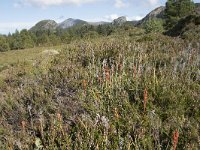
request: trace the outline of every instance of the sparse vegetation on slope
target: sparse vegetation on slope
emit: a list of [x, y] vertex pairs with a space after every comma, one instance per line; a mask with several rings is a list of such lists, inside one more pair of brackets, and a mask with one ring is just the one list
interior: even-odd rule
[[131, 35], [129, 30], [127, 35], [116, 34], [111, 36], [99, 39], [81, 41], [70, 44], [58, 55], [48, 61], [44, 66], [39, 62], [34, 65], [22, 63], [18, 64], [15, 69], [10, 71], [9, 75], [4, 81], [4, 85], [0, 89], [2, 95], [0, 108], [1, 112], [0, 136], [2, 149], [94, 149], [169, 149], [173, 148], [182, 149], [199, 149], [200, 141], [200, 130], [199, 126], [200, 120], [200, 106], [199, 102], [200, 92], [200, 60], [199, 45], [187, 43], [179, 39], [174, 39], [158, 34], [145, 35], [133, 30]]
[[200, 15], [190, 15], [180, 20], [172, 29], [167, 32], [168, 35], [173, 36], [179, 36], [187, 40], [194, 41], [194, 40], [199, 41], [200, 37]]
[[[194, 4], [188, 0], [174, 1], [168, 0], [167, 5], [165, 20], [155, 20], [155, 18], [163, 17], [164, 6], [147, 15], [147, 19], [143, 25], [144, 29], [132, 27], [137, 22], [127, 22], [123, 16], [113, 23], [95, 26], [87, 25], [76, 25], [66, 30], [61, 29], [30, 32], [26, 30], [10, 35], [0, 37], [0, 51], [12, 49], [23, 49], [27, 47], [44, 46], [51, 46], [63, 44], [62, 49], [53, 47], [49, 48], [39, 48], [22, 51], [0, 52], [0, 149], [31, 150], [63, 150], [68, 149], [72, 150], [83, 149], [88, 150], [109, 149], [114, 150], [147, 149], [151, 150], [156, 149], [181, 149], [196, 150], [200, 149], [200, 58], [199, 29], [199, 16], [197, 6], [194, 14], [189, 14]], [[169, 20], [166, 25], [172, 25], [171, 21], [177, 23], [170, 27], [167, 33], [173, 37], [163, 35], [163, 22]], [[66, 23], [72, 24], [78, 20], [69, 19]]]

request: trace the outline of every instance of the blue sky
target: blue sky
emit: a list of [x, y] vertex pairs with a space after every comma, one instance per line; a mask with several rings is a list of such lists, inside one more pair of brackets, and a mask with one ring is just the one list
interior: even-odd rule
[[[120, 16], [127, 16], [127, 20], [137, 20], [143, 17], [153, 9], [161, 5], [165, 5], [166, 0], [0, 0], [0, 33], [5, 34], [9, 32], [13, 32], [17, 29], [20, 30], [24, 28], [28, 29], [36, 23], [41, 20], [46, 19], [52, 19], [58, 22], [58, 23], [68, 18], [75, 18], [82, 19], [88, 21], [110, 21]], [[200, 2], [200, 0], [193, 0], [196, 2]]]

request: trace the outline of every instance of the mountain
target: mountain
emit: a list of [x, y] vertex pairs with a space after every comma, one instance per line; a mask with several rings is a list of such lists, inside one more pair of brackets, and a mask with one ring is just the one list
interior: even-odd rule
[[113, 20], [112, 24], [115, 25], [120, 26], [125, 23], [127, 22], [127, 20], [125, 16], [122, 16], [118, 18]]
[[128, 23], [135, 26], [138, 22], [139, 21], [135, 20], [133, 21], [127, 21], [127, 23]]
[[200, 7], [200, 3], [196, 3], [196, 5], [195, 3], [196, 7]]
[[89, 24], [87, 22], [79, 19], [77, 19], [70, 18], [58, 24], [58, 28], [65, 29], [78, 25], [82, 25]]
[[[161, 6], [157, 8], [152, 11], [148, 14], [142, 19], [136, 23], [136, 26], [140, 26], [146, 22], [153, 19], [162, 19], [166, 18], [164, 16], [165, 6]], [[196, 14], [200, 14], [200, 3], [195, 3], [195, 7], [196, 6], [195, 10], [194, 10]]]
[[53, 20], [43, 20], [39, 22], [29, 30], [31, 31], [35, 32], [33, 31], [44, 30], [55, 30], [58, 26], [58, 24]]
[[138, 21], [136, 25], [139, 26], [150, 20], [155, 19], [164, 19], [164, 15], [165, 7], [163, 6], [161, 6], [155, 9], [145, 16], [142, 20]]
[[[111, 23], [102, 21], [96, 22], [88, 22], [83, 20], [70, 18], [58, 24], [53, 20], [43, 20], [39, 22], [34, 26], [30, 29], [31, 31], [44, 30], [54, 30], [58, 28], [63, 29], [67, 29], [74, 26], [85, 25], [89, 24], [90, 25], [96, 26], [101, 25], [109, 24]], [[127, 23], [131, 24], [135, 26], [140, 26], [144, 24], [146, 22], [153, 19], [164, 19], [164, 14], [165, 8], [164, 6], [160, 6], [152, 11], [148, 14], [142, 19], [138, 21], [127, 21], [126, 17], [124, 16], [119, 17], [119, 18], [113, 20], [111, 24], [114, 25], [121, 26], [122, 24]], [[195, 3], [196, 7], [193, 13], [197, 15], [200, 14], [200, 3]]]
[[200, 16], [200, 3], [196, 3], [195, 6], [196, 6], [195, 9], [195, 14], [199, 14]]

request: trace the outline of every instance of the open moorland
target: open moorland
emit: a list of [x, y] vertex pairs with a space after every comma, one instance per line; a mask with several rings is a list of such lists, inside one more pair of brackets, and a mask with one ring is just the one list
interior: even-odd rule
[[[23, 30], [7, 36], [0, 36], [0, 87], [0, 149], [5, 150], [78, 150], [130, 150], [134, 149], [139, 150], [177, 150], [200, 150], [200, 43], [199, 38], [200, 28], [199, 5], [193, 5], [196, 9], [189, 14], [175, 19], [167, 13], [171, 7], [169, 0], [169, 6], [159, 8], [155, 10], [142, 20], [138, 22], [128, 22], [122, 17], [110, 24], [95, 26], [87, 25], [79, 19], [80, 24], [67, 30], [37, 30], [50, 21], [42, 21], [31, 29], [32, 31]], [[165, 19], [158, 17], [155, 12], [161, 14], [165, 11]], [[170, 23], [176, 21], [175, 26]]]

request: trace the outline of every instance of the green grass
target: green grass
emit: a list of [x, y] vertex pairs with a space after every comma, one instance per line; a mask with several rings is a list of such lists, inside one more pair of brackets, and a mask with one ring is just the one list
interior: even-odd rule
[[59, 52], [62, 49], [63, 45], [62, 46], [46, 47], [38, 47], [29, 49], [19, 50], [14, 50], [0, 53], [0, 86], [4, 86], [3, 81], [6, 77], [11, 75], [15, 75], [15, 72], [17, 72], [17, 70], [23, 69], [28, 71], [33, 70], [34, 66], [34, 65], [36, 62], [40, 64], [40, 68], [41, 67], [45, 68], [52, 55], [44, 51], [50, 51], [55, 50]]
[[200, 56], [198, 44], [191, 44], [179, 39], [174, 39], [158, 34], [138, 35], [130, 34], [127, 32], [122, 36], [121, 34], [94, 40], [77, 41], [64, 47], [60, 53], [45, 63], [39, 59], [35, 66], [29, 65], [22, 63], [18, 63], [13, 70], [3, 81], [4, 86], [0, 86], [0, 90], [2, 97], [0, 103], [0, 141], [1, 149], [46, 149], [50, 150], [63, 149], [96, 149], [122, 149], [126, 150], [133, 149], [171, 149], [175, 146], [173, 136], [176, 130], [179, 133], [177, 149], [199, 150], [200, 140], [200, 102], [200, 76], [199, 72], [200, 64]]
[[25, 61], [30, 60], [34, 60], [38, 59], [39, 56], [40, 58], [41, 52], [43, 52], [45, 50], [51, 49], [60, 50], [61, 48], [61, 46], [57, 46], [55, 47], [38, 47], [29, 49], [19, 50], [14, 50], [5, 52], [1, 52], [0, 55], [0, 66], [7, 65], [16, 64], [16, 63]]

